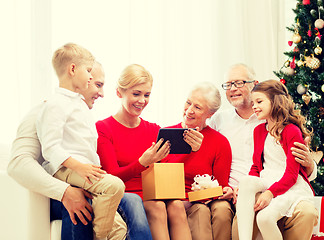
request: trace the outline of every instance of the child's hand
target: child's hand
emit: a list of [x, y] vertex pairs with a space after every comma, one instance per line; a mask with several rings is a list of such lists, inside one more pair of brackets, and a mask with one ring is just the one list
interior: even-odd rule
[[273, 195], [271, 191], [267, 190], [261, 194], [260, 195], [255, 204], [254, 207], [255, 212], [261, 210], [269, 205], [272, 199], [273, 199]]
[[153, 163], [160, 161], [168, 155], [170, 151], [170, 142], [168, 141], [159, 149], [164, 140], [162, 139], [161, 139], [156, 143], [153, 142], [151, 147], [146, 150], [140, 158], [139, 160], [140, 164], [146, 167]]
[[92, 184], [91, 179], [92, 178], [98, 181], [99, 180], [101, 179], [106, 172], [100, 168], [102, 167], [100, 166], [99, 166], [91, 164], [86, 164], [80, 163], [76, 169], [74, 170], [90, 184]]
[[203, 139], [203, 135], [199, 132], [199, 128], [198, 126], [195, 130], [193, 129], [189, 129], [184, 132], [184, 139], [191, 147], [193, 152], [195, 152], [199, 150], [201, 146]]

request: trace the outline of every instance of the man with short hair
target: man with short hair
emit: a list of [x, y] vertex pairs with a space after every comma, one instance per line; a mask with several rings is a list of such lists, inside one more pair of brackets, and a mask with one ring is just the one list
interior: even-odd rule
[[[258, 83], [255, 79], [255, 74], [252, 68], [244, 64], [236, 64], [230, 68], [226, 76], [226, 81], [222, 86], [226, 92], [226, 96], [229, 102], [234, 108], [215, 113], [209, 123], [210, 126], [224, 135], [229, 140], [232, 150], [232, 163], [229, 181], [229, 185], [234, 188], [233, 202], [236, 203], [237, 189], [241, 177], [248, 175], [252, 164], [253, 146], [253, 129], [262, 122], [256, 118], [252, 109], [251, 92], [252, 88]], [[318, 214], [313, 205], [303, 200], [297, 205], [293, 214], [291, 217], [283, 217], [278, 223], [282, 231], [284, 239], [293, 240], [301, 240], [310, 239], [314, 226], [317, 222]], [[307, 146], [295, 142], [296, 148], [291, 149], [297, 161], [305, 167], [309, 180], [315, 179], [317, 172], [317, 166], [311, 158]], [[234, 240], [238, 239], [237, 224], [235, 216], [232, 231], [232, 237]]]

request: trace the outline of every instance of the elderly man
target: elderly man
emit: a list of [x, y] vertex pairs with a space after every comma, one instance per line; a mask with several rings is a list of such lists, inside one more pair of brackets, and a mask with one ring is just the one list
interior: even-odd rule
[[[217, 112], [212, 118], [209, 124], [210, 126], [224, 135], [229, 140], [232, 150], [232, 163], [229, 182], [230, 186], [236, 189], [241, 178], [249, 173], [250, 168], [252, 164], [253, 144], [253, 131], [255, 127], [261, 123], [256, 117], [252, 109], [251, 90], [257, 83], [253, 69], [243, 64], [236, 64], [230, 68], [226, 76], [226, 81], [222, 86], [226, 93], [227, 99], [234, 108], [221, 112]], [[314, 225], [317, 224], [318, 214], [313, 205], [305, 201], [301, 201], [297, 206], [291, 217], [283, 217], [278, 223], [282, 231], [283, 238], [289, 240], [301, 240], [310, 239]], [[304, 145], [295, 143], [296, 148], [292, 149], [294, 155], [297, 162], [301, 163], [306, 169], [309, 180], [315, 179], [317, 174], [316, 165], [310, 157], [308, 148]], [[234, 240], [238, 239], [237, 226], [236, 218], [234, 218], [232, 233]], [[235, 204], [237, 192], [235, 190], [233, 198]]]

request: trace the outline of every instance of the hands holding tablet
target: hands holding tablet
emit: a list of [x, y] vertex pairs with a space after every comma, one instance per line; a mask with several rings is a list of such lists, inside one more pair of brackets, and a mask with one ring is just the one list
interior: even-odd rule
[[[159, 161], [166, 157], [170, 152], [170, 145], [171, 145], [169, 141], [166, 141], [164, 145], [163, 143], [164, 139], [161, 139], [156, 143], [153, 142], [151, 147], [146, 150], [140, 158], [139, 160], [140, 164], [144, 166], [145, 167], [149, 166], [151, 164]], [[161, 149], [160, 147], [161, 145]]]
[[199, 150], [203, 140], [203, 136], [199, 131], [199, 127], [194, 128], [196, 129], [191, 129], [185, 130], [184, 134], [184, 138], [185, 142], [186, 142], [191, 146], [192, 150], [193, 151], [195, 152]]

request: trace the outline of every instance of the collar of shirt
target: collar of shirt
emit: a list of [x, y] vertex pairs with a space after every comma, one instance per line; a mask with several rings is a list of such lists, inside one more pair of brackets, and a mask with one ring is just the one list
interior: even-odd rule
[[57, 93], [73, 98], [82, 98], [83, 100], [83, 96], [80, 93], [74, 92], [70, 90], [63, 88], [59, 87], [55, 89], [56, 93]]

